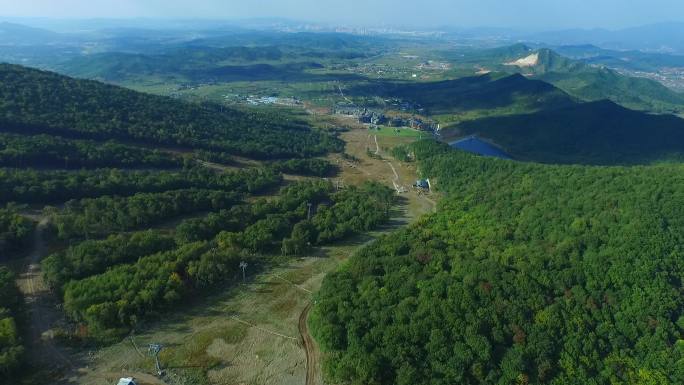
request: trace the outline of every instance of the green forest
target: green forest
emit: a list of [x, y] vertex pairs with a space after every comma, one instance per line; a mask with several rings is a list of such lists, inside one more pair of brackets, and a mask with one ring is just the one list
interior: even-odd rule
[[356, 254], [340, 271], [327, 276], [318, 295], [310, 323], [325, 355], [324, 370], [333, 382], [364, 384], [674, 384], [684, 383], [684, 299], [682, 295], [684, 227], [684, 166], [678, 165], [619, 167], [553, 166], [478, 157], [451, 150], [444, 144], [422, 140], [411, 147], [423, 176], [429, 177], [433, 185], [446, 195], [437, 213], [424, 217], [411, 227], [380, 239]]
[[9, 206], [6, 208], [0, 208], [0, 254], [3, 258], [25, 248], [28, 243], [33, 232], [34, 224], [32, 221], [20, 215], [15, 207]]
[[28, 167], [61, 168], [67, 169], [78, 168], [102, 168], [107, 167], [144, 168], [168, 168], [179, 167], [182, 163], [179, 159], [160, 151], [125, 145], [111, 141], [100, 143], [95, 141], [66, 139], [58, 136], [42, 135], [20, 135], [0, 132], [0, 166], [19, 168]]

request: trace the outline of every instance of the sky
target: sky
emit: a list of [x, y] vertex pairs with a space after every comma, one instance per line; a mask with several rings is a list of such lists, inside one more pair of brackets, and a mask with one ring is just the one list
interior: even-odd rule
[[7, 17], [96, 18], [161, 18], [238, 19], [275, 17], [326, 23], [370, 26], [461, 27], [502, 27], [534, 30], [576, 28], [602, 28], [615, 29], [671, 21], [684, 22], [684, 1], [680, 0], [410, 0], [0, 0], [0, 16]]

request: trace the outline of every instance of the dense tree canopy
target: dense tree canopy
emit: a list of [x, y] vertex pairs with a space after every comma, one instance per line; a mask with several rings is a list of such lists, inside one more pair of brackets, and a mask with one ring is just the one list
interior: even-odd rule
[[281, 172], [291, 174], [313, 176], [326, 177], [334, 174], [337, 169], [333, 164], [326, 160], [313, 158], [314, 159], [289, 159], [291, 160], [277, 162], [273, 165], [275, 169]]
[[33, 231], [34, 225], [32, 221], [22, 216], [12, 207], [4, 209], [0, 208], [0, 256], [5, 256], [22, 248], [27, 244]]
[[67, 282], [73, 279], [84, 278], [104, 271], [108, 268], [115, 265], [134, 261], [141, 256], [148, 255], [174, 248], [176, 244], [172, 236], [156, 230], [149, 230], [128, 234], [120, 234], [112, 235], [103, 240], [91, 240], [83, 242], [56, 253], [43, 260], [42, 265], [45, 280], [51, 288], [60, 289]]
[[404, 231], [385, 237], [355, 255], [343, 269], [325, 279], [311, 317], [315, 335], [327, 354], [326, 371], [334, 381], [367, 384], [672, 384], [684, 383], [684, 299], [681, 282], [684, 277], [684, 167], [680, 165], [623, 168], [617, 167], [547, 166], [471, 156], [431, 142], [422, 142], [413, 148], [422, 173], [447, 195], [439, 210]]
[[0, 374], [4, 376], [11, 376], [13, 372], [20, 366], [25, 349], [22, 343], [21, 332], [18, 323], [18, 317], [21, 317], [23, 302], [21, 296], [15, 282], [15, 277], [6, 267], [0, 267]]
[[79, 168], [86, 167], [90, 168], [105, 167], [155, 167], [168, 168], [181, 166], [181, 162], [170, 155], [159, 151], [124, 145], [112, 141], [100, 143], [94, 141], [66, 139], [58, 136], [40, 135], [28, 136], [5, 133], [0, 133], [0, 166], [21, 168], [22, 167]]
[[51, 224], [56, 228], [57, 236], [63, 240], [104, 236], [111, 233], [137, 229], [150, 226], [166, 220], [186, 214], [223, 209], [239, 201], [240, 196], [232, 192], [196, 189], [167, 191], [160, 193], [139, 193], [130, 197], [114, 197], [106, 196], [67, 202], [63, 210], [54, 210], [48, 209]]
[[231, 191], [257, 193], [276, 186], [282, 181], [282, 176], [271, 169], [265, 168], [246, 169], [230, 173], [219, 173], [203, 168], [189, 168], [191, 169], [169, 171], [151, 170], [134, 171], [118, 169], [106, 169], [71, 171], [57, 170], [48, 170], [0, 169], [0, 203], [9, 202], [32, 203], [60, 203], [68, 200], [106, 195], [128, 196], [140, 192], [162, 192], [171, 190], [195, 188], [221, 189]]

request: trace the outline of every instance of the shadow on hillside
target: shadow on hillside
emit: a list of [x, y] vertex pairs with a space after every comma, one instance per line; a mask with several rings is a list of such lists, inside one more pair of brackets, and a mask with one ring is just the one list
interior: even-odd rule
[[519, 160], [547, 163], [598, 165], [629, 165], [646, 164], [664, 161], [681, 161], [684, 157], [684, 119], [671, 115], [656, 115], [627, 109], [612, 102], [607, 100], [577, 104], [569, 107], [526, 114], [485, 118], [464, 122], [455, 127], [464, 135], [474, 134], [491, 140]]
[[259, 64], [231, 66], [225, 66], [206, 70], [202, 69], [185, 71], [183, 74], [194, 81], [203, 82], [219, 82], [260, 81], [314, 82], [325, 82], [334, 81], [349, 82], [363, 80], [366, 78], [353, 74], [340, 74], [312, 73], [306, 71], [321, 69], [324, 67], [316, 63], [295, 63], [281, 65]]
[[534, 109], [555, 107], [571, 103], [571, 98], [563, 92], [551, 85], [542, 81], [530, 80], [518, 74], [496, 79], [489, 75], [476, 76], [436, 82], [395, 82], [383, 80], [374, 81], [368, 85], [353, 87], [346, 92], [350, 95], [357, 96], [371, 96], [394, 97], [417, 103], [428, 109], [431, 114], [451, 113], [461, 111], [510, 107], [517, 106], [521, 109]]

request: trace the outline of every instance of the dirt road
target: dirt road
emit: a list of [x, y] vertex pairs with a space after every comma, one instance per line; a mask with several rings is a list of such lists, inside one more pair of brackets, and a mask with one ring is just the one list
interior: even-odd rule
[[299, 330], [304, 348], [306, 353], [306, 385], [315, 385], [317, 382], [319, 366], [318, 359], [318, 353], [317, 355], [315, 344], [309, 332], [307, 321], [310, 309], [311, 309], [311, 303], [309, 303], [302, 312], [299, 318]]
[[30, 357], [32, 361], [43, 365], [47, 362], [57, 368], [73, 368], [71, 361], [54, 343], [52, 338], [43, 338], [44, 334], [48, 333], [59, 315], [54, 306], [56, 306], [47, 295], [47, 289], [43, 281], [40, 262], [47, 252], [44, 235], [49, 220], [45, 217], [31, 217], [38, 222], [34, 235], [31, 252], [27, 258], [24, 271], [19, 277], [17, 282], [24, 295], [30, 313]]

